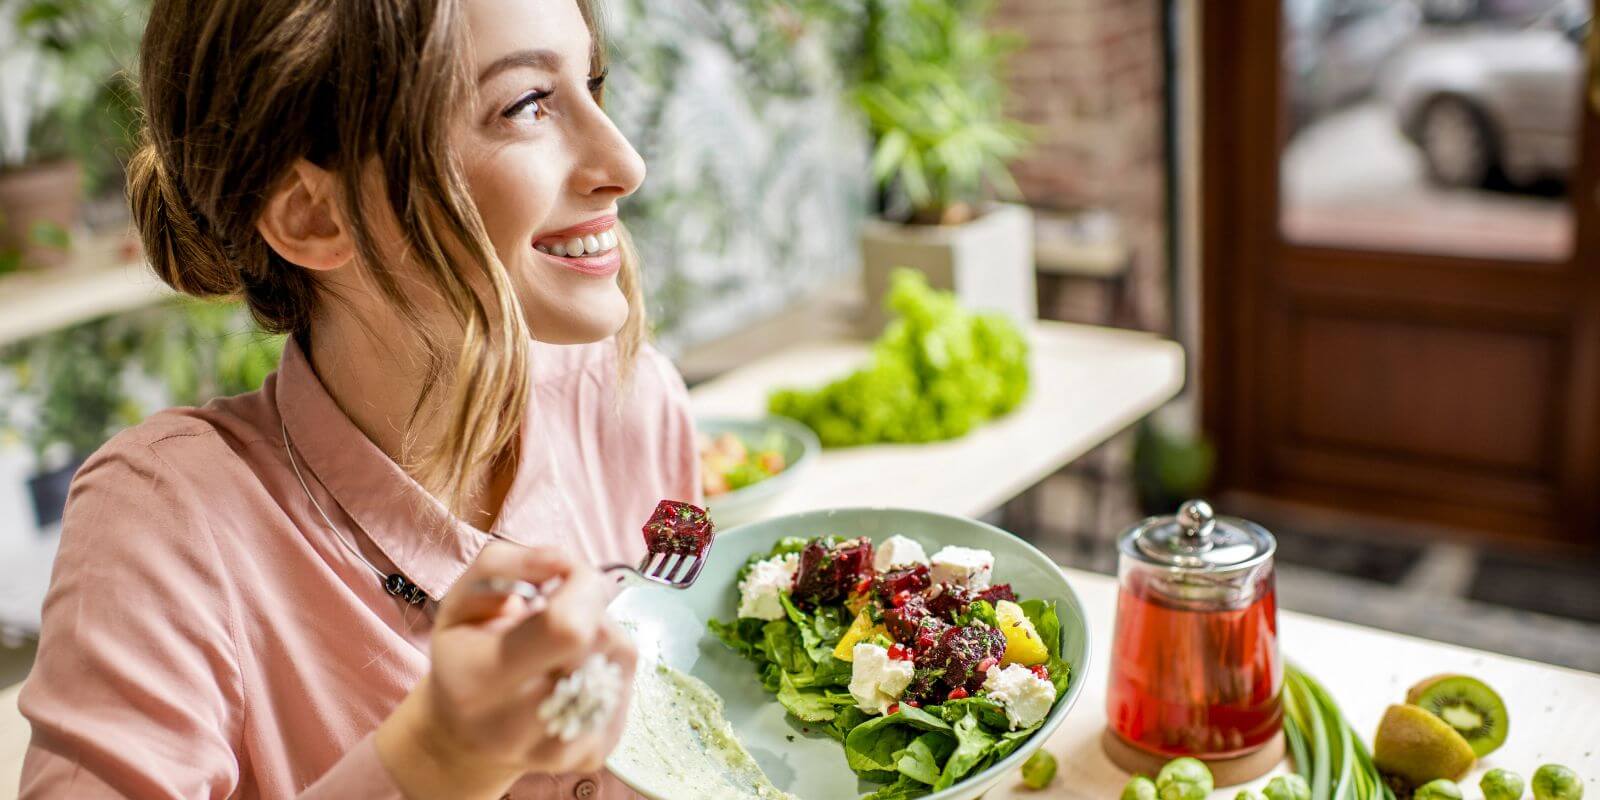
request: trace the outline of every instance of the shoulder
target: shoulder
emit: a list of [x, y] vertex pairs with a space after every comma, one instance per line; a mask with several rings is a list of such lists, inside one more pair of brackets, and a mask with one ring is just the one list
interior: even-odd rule
[[248, 487], [259, 483], [257, 462], [274, 456], [267, 420], [276, 416], [260, 391], [214, 401], [201, 408], [176, 408], [160, 411], [114, 436], [85, 461], [72, 480], [63, 525], [62, 550], [89, 556], [108, 548], [136, 547], [148, 552], [169, 547], [213, 546], [204, 530], [209, 526], [210, 508], [228, 508]]

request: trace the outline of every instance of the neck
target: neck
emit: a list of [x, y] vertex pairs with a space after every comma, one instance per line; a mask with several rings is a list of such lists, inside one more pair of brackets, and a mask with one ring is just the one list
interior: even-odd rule
[[[413, 412], [424, 387], [427, 365], [422, 349], [412, 334], [391, 315], [380, 321], [359, 319], [350, 310], [331, 311], [320, 315], [314, 327], [307, 355], [319, 379], [339, 407], [368, 439], [412, 476], [417, 477], [407, 460], [409, 440], [417, 452], [430, 452], [443, 436], [447, 421], [443, 410], [431, 407], [415, 415], [415, 429], [412, 424]], [[472, 478], [473, 489], [458, 512], [466, 522], [484, 531], [492, 527], [517, 466], [501, 460]], [[437, 397], [429, 399], [430, 406], [439, 402]]]

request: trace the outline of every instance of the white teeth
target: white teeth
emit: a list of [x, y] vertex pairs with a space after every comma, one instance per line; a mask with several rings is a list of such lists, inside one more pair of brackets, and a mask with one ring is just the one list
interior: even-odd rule
[[612, 228], [598, 233], [576, 237], [552, 245], [536, 244], [535, 249], [542, 253], [551, 254], [560, 257], [576, 257], [591, 256], [610, 251], [618, 247], [620, 243], [619, 235]]

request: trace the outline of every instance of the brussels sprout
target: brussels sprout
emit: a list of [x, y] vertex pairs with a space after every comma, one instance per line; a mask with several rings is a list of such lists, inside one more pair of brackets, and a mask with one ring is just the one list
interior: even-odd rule
[[1171, 761], [1159, 771], [1155, 784], [1159, 800], [1206, 800], [1214, 787], [1213, 777], [1206, 765], [1197, 759], [1186, 757]]
[[1263, 800], [1262, 795], [1252, 790], [1245, 789], [1238, 792], [1233, 800]]
[[1119, 800], [1157, 800], [1157, 794], [1155, 784], [1148, 778], [1141, 776], [1135, 776], [1125, 784]]
[[1447, 779], [1438, 779], [1425, 784], [1417, 789], [1413, 795], [1413, 800], [1463, 800], [1462, 792], [1456, 783]]
[[1050, 753], [1041, 749], [1028, 758], [1021, 769], [1024, 784], [1033, 789], [1043, 789], [1053, 781], [1057, 771], [1057, 761]]
[[1583, 786], [1578, 776], [1570, 768], [1555, 764], [1547, 764], [1537, 768], [1532, 780], [1532, 790], [1536, 800], [1581, 800], [1583, 793]]
[[1287, 774], [1275, 777], [1269, 782], [1264, 791], [1267, 800], [1310, 800], [1311, 792], [1309, 785], [1305, 779], [1297, 774]]
[[1524, 779], [1516, 773], [1505, 769], [1495, 769], [1485, 773], [1480, 782], [1480, 787], [1486, 800], [1519, 800], [1523, 797], [1525, 786]]

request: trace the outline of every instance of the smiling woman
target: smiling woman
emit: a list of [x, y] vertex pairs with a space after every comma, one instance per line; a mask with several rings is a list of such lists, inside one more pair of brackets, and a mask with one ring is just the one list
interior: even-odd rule
[[[256, 392], [155, 415], [109, 442], [80, 469], [68, 504], [35, 667], [19, 704], [35, 731], [24, 772], [23, 797], [475, 797], [624, 796], [599, 765], [620, 734], [626, 703], [595, 703], [610, 712], [576, 736], [535, 713], [558, 687], [580, 685], [591, 671], [631, 684], [634, 648], [603, 613], [611, 590], [592, 565], [639, 560], [638, 526], [662, 496], [694, 500], [699, 483], [685, 389], [669, 363], [641, 340], [644, 323], [636, 264], [616, 206], [644, 180], [644, 164], [602, 109], [605, 74], [598, 25], [586, 1], [547, 0], [156, 0], [141, 51], [144, 139], [130, 166], [129, 195], [151, 264], [163, 281], [192, 296], [240, 295], [265, 329], [290, 335], [279, 370]], [[494, 588], [520, 580], [548, 588], [536, 605]]]

